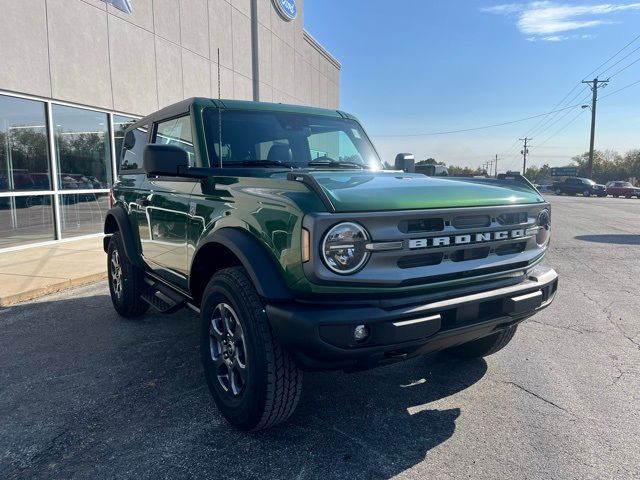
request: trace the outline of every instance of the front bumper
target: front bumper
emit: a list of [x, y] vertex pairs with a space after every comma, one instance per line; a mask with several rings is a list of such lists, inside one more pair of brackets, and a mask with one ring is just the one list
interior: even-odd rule
[[[424, 303], [411, 299], [411, 303], [386, 305], [377, 301], [358, 303], [293, 303], [266, 305], [266, 312], [275, 335], [304, 370], [328, 370], [337, 369], [354, 370], [363, 369], [449, 348], [492, 334], [520, 322], [546, 307], [552, 302], [557, 288], [558, 276], [554, 269], [536, 266], [522, 282], [510, 286], [449, 298], [445, 297]], [[365, 341], [356, 342], [353, 337], [354, 328], [362, 323], [369, 328], [370, 335]]]

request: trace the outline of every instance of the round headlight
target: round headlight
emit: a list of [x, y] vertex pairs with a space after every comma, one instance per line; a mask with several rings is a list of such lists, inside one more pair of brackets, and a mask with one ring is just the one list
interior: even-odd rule
[[363, 267], [369, 257], [369, 253], [365, 246], [369, 239], [369, 235], [365, 229], [359, 225], [351, 222], [344, 222], [336, 225], [329, 230], [324, 237], [322, 244], [322, 251], [323, 259], [328, 268], [334, 272], [341, 274], [351, 274]]
[[536, 237], [536, 241], [539, 246], [544, 246], [548, 242], [549, 238], [550, 225], [551, 219], [550, 212], [548, 209], [544, 209], [539, 212], [537, 219], [537, 225], [540, 227], [537, 233]]

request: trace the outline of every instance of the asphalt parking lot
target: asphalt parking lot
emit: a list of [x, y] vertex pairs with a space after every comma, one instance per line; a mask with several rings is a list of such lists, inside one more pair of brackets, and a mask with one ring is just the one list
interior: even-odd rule
[[0, 311], [0, 478], [391, 478], [640, 478], [640, 200], [548, 196], [553, 205], [553, 246], [546, 262], [561, 273], [561, 285], [554, 305], [522, 325], [514, 341], [506, 349], [484, 360], [464, 362], [440, 355], [355, 374], [333, 373], [307, 374], [300, 406], [288, 424], [257, 434], [240, 433], [227, 425], [213, 406], [200, 369], [195, 315], [187, 311], [171, 316], [149, 314], [137, 321], [122, 320], [112, 309], [105, 284], [81, 288]]

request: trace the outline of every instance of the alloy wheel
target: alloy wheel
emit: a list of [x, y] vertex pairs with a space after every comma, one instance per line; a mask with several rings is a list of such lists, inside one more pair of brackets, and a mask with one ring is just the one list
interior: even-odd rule
[[243, 328], [239, 321], [236, 313], [231, 306], [225, 303], [220, 303], [214, 308], [209, 329], [210, 354], [215, 366], [216, 377], [222, 390], [237, 398], [243, 391], [247, 380], [247, 363], [246, 346]]
[[112, 284], [114, 293], [119, 300], [122, 296], [123, 286], [123, 279], [122, 266], [118, 249], [113, 249], [111, 256], [111, 272]]

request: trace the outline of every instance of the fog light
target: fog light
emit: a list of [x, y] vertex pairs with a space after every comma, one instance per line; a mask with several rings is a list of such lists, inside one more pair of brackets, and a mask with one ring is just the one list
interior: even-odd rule
[[354, 330], [354, 339], [357, 341], [362, 341], [368, 338], [370, 332], [369, 331], [369, 327], [365, 325], [357, 325]]

